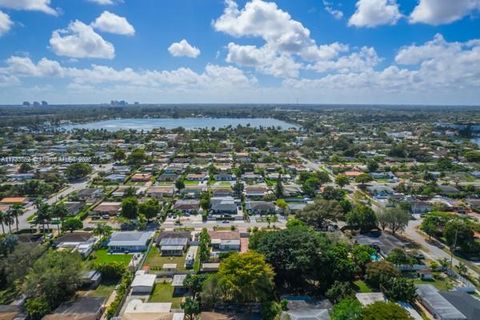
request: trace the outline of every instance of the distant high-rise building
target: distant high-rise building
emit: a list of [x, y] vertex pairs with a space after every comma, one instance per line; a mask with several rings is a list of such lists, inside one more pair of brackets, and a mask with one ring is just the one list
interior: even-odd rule
[[48, 106], [48, 102], [46, 101], [41, 101], [41, 105], [44, 107]]
[[40, 107], [41, 106], [40, 102], [36, 101], [34, 101], [33, 104], [34, 107]]
[[25, 101], [21, 104], [24, 106], [30, 106], [31, 105], [29, 101]]

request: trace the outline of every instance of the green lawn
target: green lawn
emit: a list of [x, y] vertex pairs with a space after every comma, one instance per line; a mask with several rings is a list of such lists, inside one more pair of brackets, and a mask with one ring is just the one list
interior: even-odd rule
[[102, 263], [119, 262], [123, 263], [126, 267], [130, 262], [132, 257], [132, 254], [109, 254], [107, 250], [108, 249], [99, 249], [92, 254], [95, 258], [90, 261], [93, 263]]
[[372, 292], [372, 289], [362, 280], [358, 280], [353, 282], [356, 287], [357, 291], [359, 291], [361, 293], [368, 293]]
[[116, 284], [100, 284], [96, 289], [89, 292], [88, 295], [92, 297], [108, 297], [111, 295], [115, 288]]
[[173, 297], [173, 293], [174, 289], [169, 283], [156, 283], [152, 293], [150, 297], [149, 302], [167, 302], [165, 303], [171, 302], [172, 304], [172, 308], [176, 309], [181, 307], [182, 297]]
[[184, 264], [185, 262], [185, 256], [177, 257], [178, 256], [172, 257], [161, 256], [157, 247], [153, 246], [148, 254], [147, 258], [145, 262], [145, 266], [149, 266], [151, 270], [157, 271], [161, 271], [164, 264], [170, 264], [174, 263], [177, 264], [177, 270], [185, 270]]
[[199, 181], [194, 181], [184, 180], [184, 184], [187, 185], [194, 186], [199, 185]]
[[414, 281], [415, 284], [430, 284], [436, 287], [438, 290], [443, 291], [447, 291], [453, 288], [453, 284], [452, 284], [450, 279], [446, 278], [447, 279], [435, 280], [430, 281], [426, 280], [416, 279]]

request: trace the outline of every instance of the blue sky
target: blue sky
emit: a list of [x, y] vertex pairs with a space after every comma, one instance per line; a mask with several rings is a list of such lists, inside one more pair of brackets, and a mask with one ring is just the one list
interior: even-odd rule
[[0, 0], [0, 104], [15, 104], [27, 100], [46, 100], [52, 103], [101, 103], [116, 99], [154, 103], [230, 102], [235, 103], [296, 103], [478, 104], [480, 96], [480, 0], [283, 0], [275, 1], [171, 0]]

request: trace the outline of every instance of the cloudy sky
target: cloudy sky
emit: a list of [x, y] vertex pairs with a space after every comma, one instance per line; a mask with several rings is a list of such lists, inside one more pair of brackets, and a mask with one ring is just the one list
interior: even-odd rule
[[281, 103], [480, 104], [480, 0], [221, 0], [0, 0], [0, 104], [18, 104], [25, 100], [46, 100], [52, 103], [99, 103], [117, 99], [153, 103], [201, 103], [210, 102], [225, 103]]

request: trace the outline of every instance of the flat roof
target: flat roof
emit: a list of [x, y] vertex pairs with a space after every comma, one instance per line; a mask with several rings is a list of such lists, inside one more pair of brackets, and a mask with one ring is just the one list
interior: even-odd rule
[[370, 293], [356, 293], [356, 297], [359, 302], [364, 306], [366, 306], [371, 304], [375, 302], [383, 302], [387, 300], [382, 292], [372, 292]]
[[174, 275], [172, 282], [172, 286], [175, 287], [183, 287], [184, 285], [184, 281], [187, 276], [186, 274], [177, 274], [179, 275]]
[[432, 312], [439, 316], [443, 320], [449, 320], [447, 319], [457, 320], [468, 319], [462, 313], [445, 298], [441, 295], [435, 287], [429, 284], [419, 284], [416, 291], [423, 304]]
[[153, 232], [128, 231], [117, 231], [119, 232], [114, 232], [111, 236], [108, 246], [141, 246], [146, 244], [153, 234]]
[[131, 286], [132, 288], [135, 287], [143, 286], [152, 287], [154, 286], [156, 278], [156, 276], [155, 274], [151, 274], [143, 273], [141, 274], [137, 274], [133, 280]]

